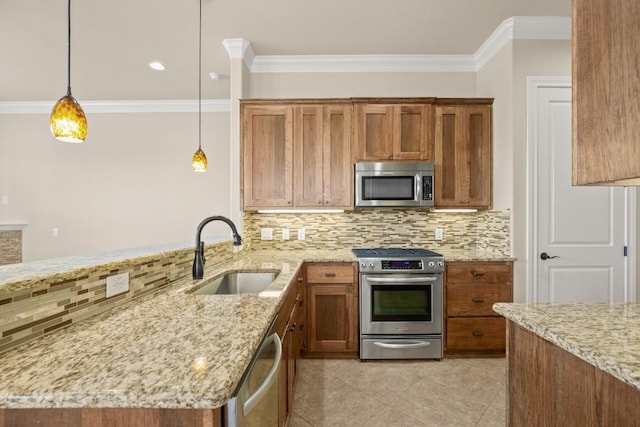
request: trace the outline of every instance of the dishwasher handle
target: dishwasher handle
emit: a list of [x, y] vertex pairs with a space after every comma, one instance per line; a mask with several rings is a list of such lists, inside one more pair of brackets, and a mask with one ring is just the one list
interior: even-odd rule
[[247, 398], [242, 406], [243, 415], [247, 415], [251, 411], [267, 392], [273, 383], [277, 376], [282, 354], [282, 343], [277, 333], [273, 333], [272, 335], [265, 339], [259, 351], [260, 352], [273, 343], [275, 346], [276, 351], [273, 363], [263, 382], [252, 395]]

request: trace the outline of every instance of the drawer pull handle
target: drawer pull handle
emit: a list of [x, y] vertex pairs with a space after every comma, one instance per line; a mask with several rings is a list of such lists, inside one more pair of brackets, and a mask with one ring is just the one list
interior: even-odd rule
[[474, 271], [473, 274], [474, 277], [481, 277], [485, 275], [485, 272], [478, 271]]
[[480, 337], [484, 336], [484, 332], [480, 331], [473, 331], [473, 336], [476, 337]]
[[325, 277], [336, 277], [336, 273], [325, 273]]
[[474, 297], [473, 300], [474, 303], [481, 303], [485, 301], [484, 298]]
[[297, 282], [300, 283], [304, 282], [303, 281], [303, 279], [304, 278], [301, 277], [297, 278]]

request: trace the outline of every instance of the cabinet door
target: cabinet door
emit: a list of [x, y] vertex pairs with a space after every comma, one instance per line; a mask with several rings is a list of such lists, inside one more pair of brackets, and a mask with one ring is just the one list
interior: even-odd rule
[[294, 186], [294, 200], [295, 206], [304, 207], [321, 207], [323, 203], [323, 156], [324, 152], [323, 141], [323, 107], [315, 106], [302, 106], [295, 107], [294, 120], [295, 137], [294, 150], [295, 173]]
[[323, 201], [324, 207], [352, 209], [354, 203], [353, 190], [354, 182], [353, 173], [353, 163], [351, 157], [351, 106], [347, 105], [324, 106], [323, 147]]
[[295, 107], [294, 118], [294, 179], [294, 206], [316, 208], [320, 207], [353, 208], [353, 168], [351, 158], [351, 107], [347, 105], [337, 105], [335, 106], [307, 106]]
[[487, 105], [469, 106], [436, 106], [435, 114], [435, 206], [440, 207], [456, 207], [491, 208], [492, 167], [491, 160], [492, 156], [491, 131], [491, 106]]
[[353, 284], [308, 284], [308, 347], [309, 351], [356, 351], [355, 340], [353, 300]]
[[393, 158], [393, 106], [380, 104], [357, 104], [355, 108], [357, 124], [355, 128], [356, 160], [388, 160]]
[[572, 73], [573, 185], [595, 184], [640, 186], [640, 159], [638, 155], [638, 135], [640, 131], [638, 95], [640, 91], [640, 71], [638, 55], [640, 48], [640, 32], [638, 28], [640, 13], [640, 3], [636, 0], [611, 0], [605, 1], [575, 0], [571, 2], [573, 7], [572, 34]]
[[433, 116], [433, 105], [399, 105], [394, 107], [393, 159], [418, 160], [433, 161], [433, 128], [432, 124]]
[[293, 154], [293, 108], [285, 106], [242, 106], [242, 145], [243, 155], [242, 174], [243, 180], [242, 185], [244, 209], [249, 210], [267, 207], [291, 207], [293, 200], [293, 192], [292, 188], [293, 174], [292, 166]]

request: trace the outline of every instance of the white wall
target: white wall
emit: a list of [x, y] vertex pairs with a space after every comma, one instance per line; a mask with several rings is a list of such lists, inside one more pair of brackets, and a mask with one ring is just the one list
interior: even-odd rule
[[[23, 238], [24, 261], [28, 261], [151, 245], [194, 240], [197, 223], [205, 217], [214, 214], [228, 215], [230, 194], [229, 184], [229, 113], [203, 113], [203, 147], [209, 162], [209, 170], [202, 175], [191, 171], [191, 158], [198, 145], [197, 113], [149, 113], [107, 114], [88, 114], [89, 134], [85, 144], [69, 144], [55, 141], [49, 131], [48, 114], [0, 114], [0, 194], [9, 196], [9, 204], [0, 205], [0, 223], [26, 222]], [[211, 224], [206, 235], [226, 235], [230, 232], [223, 226]], [[53, 228], [59, 228], [59, 237], [52, 237]]]
[[[506, 164], [510, 163], [509, 172], [499, 171], [499, 166], [494, 162], [494, 188], [497, 194], [505, 194], [511, 186], [512, 232], [512, 252], [516, 260], [514, 264], [514, 300], [518, 302], [526, 301], [527, 261], [527, 200], [526, 93], [526, 80], [528, 76], [571, 76], [571, 41], [541, 41], [517, 40], [507, 44], [478, 74], [479, 93], [489, 97], [492, 92], [499, 101], [499, 107], [494, 110], [494, 160], [504, 157], [501, 163]], [[498, 196], [497, 203], [510, 203]], [[508, 163], [508, 155], [513, 159]], [[508, 206], [498, 206], [503, 209]]]

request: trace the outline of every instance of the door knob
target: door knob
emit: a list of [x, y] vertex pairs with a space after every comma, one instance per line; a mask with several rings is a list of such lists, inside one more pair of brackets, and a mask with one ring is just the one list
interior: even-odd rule
[[545, 252], [544, 252], [540, 254], [540, 258], [541, 260], [545, 260], [549, 259], [558, 258], [558, 256], [550, 256]]

